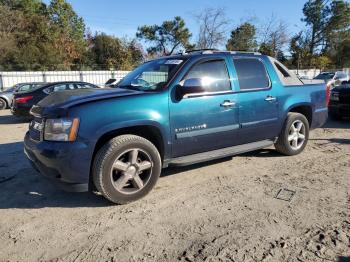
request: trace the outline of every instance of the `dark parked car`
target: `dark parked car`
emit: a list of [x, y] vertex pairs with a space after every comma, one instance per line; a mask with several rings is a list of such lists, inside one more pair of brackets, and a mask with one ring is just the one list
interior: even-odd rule
[[350, 117], [350, 80], [348, 81], [343, 81], [341, 85], [336, 87], [332, 89], [331, 94], [329, 108], [329, 116], [334, 119], [336, 120], [340, 120], [344, 117]]
[[169, 165], [187, 165], [229, 156], [274, 145], [279, 152], [289, 156], [301, 153], [307, 144], [310, 130], [321, 126], [325, 123], [328, 115], [327, 105], [329, 96], [329, 90], [324, 83], [303, 84], [298, 77], [275, 59], [258, 53], [249, 53], [206, 50], [186, 53], [182, 55], [164, 57], [144, 63], [126, 76], [115, 88], [94, 90], [77, 90], [52, 94], [33, 107], [31, 111], [34, 118], [24, 139], [25, 152], [34, 167], [47, 177], [64, 186], [77, 191], [91, 190], [98, 191], [111, 201], [117, 203], [127, 203], [145, 196], [154, 187], [163, 168]]
[[47, 84], [43, 82], [32, 82], [28, 83], [21, 83], [17, 84], [11, 88], [8, 89], [2, 92], [0, 92], [0, 110], [8, 108], [11, 106], [13, 99], [14, 92], [15, 93], [20, 92], [24, 92], [35, 89], [36, 88], [45, 84]]
[[99, 88], [92, 84], [84, 82], [79, 82], [69, 81], [67, 82], [59, 82], [51, 83], [32, 89], [27, 90], [29, 91], [15, 93], [14, 95], [13, 102], [11, 107], [11, 111], [13, 115], [18, 116], [30, 116], [29, 112], [32, 106], [36, 104], [41, 100], [50, 94], [58, 91], [67, 90], [84, 89]]

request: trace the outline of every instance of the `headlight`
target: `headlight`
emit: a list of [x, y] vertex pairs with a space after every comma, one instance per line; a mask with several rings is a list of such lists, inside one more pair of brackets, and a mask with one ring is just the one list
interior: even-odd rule
[[330, 99], [333, 101], [339, 101], [339, 93], [335, 92], [332, 92], [331, 95]]
[[71, 119], [65, 118], [61, 118], [63, 119], [47, 119], [45, 123], [44, 132], [44, 140], [55, 141], [75, 141], [77, 135], [79, 124], [79, 119], [77, 118]]

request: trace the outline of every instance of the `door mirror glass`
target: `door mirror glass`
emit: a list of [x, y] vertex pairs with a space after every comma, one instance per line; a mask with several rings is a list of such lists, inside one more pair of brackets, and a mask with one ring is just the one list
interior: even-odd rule
[[202, 80], [199, 78], [189, 78], [191, 79], [186, 79], [184, 82], [183, 87], [186, 88], [201, 88], [202, 86]]
[[183, 96], [187, 94], [190, 94], [201, 93], [205, 91], [203, 86], [202, 84], [202, 80], [199, 78], [191, 78], [184, 80], [183, 84], [179, 86], [179, 88], [181, 91], [181, 95]]

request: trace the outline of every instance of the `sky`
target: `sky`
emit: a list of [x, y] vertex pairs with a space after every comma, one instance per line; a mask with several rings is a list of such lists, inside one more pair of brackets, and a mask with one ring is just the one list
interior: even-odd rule
[[[93, 33], [97, 31], [102, 32], [119, 37], [125, 37], [134, 38], [138, 26], [147, 25], [160, 24], [165, 20], [169, 20], [177, 16], [181, 16], [185, 21], [187, 26], [193, 34], [192, 42], [194, 41], [198, 32], [198, 24], [194, 16], [204, 9], [210, 7], [220, 7], [225, 9], [227, 16], [231, 21], [232, 25], [228, 31], [228, 37], [230, 30], [244, 21], [255, 17], [254, 22], [258, 23], [262, 23], [268, 19], [272, 14], [276, 17], [285, 21], [289, 26], [290, 33], [298, 32], [303, 26], [301, 19], [303, 6], [306, 0], [212, 0], [177, 0], [173, 1], [159, 0], [67, 0], [72, 5], [79, 16], [83, 17], [87, 26]], [[44, 0], [48, 4], [50, 0]]]

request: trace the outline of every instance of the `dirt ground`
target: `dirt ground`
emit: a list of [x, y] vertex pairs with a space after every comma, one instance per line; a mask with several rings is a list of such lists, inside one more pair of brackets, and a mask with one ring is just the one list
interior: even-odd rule
[[[294, 157], [285, 157], [276, 153], [272, 148], [204, 164], [181, 168], [165, 169], [156, 187], [147, 197], [137, 202], [122, 206], [112, 205], [102, 197], [89, 193], [68, 193], [61, 191], [37, 174], [29, 165], [23, 153], [22, 142], [28, 123], [14, 119], [8, 110], [0, 112], [0, 188], [0, 261], [215, 261], [350, 261], [350, 121], [338, 122], [328, 122], [325, 127], [312, 132], [308, 146], [302, 154]], [[296, 191], [290, 202], [275, 198], [280, 189]], [[3, 182], [4, 177], [11, 178]]]

